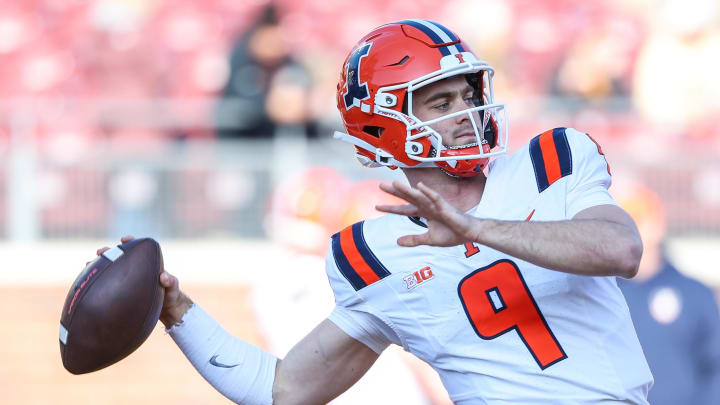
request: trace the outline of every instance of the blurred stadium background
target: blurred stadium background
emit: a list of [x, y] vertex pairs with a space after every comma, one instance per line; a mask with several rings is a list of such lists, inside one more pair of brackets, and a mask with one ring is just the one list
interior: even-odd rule
[[0, 392], [0, 400], [6, 404], [89, 403], [225, 403], [222, 397], [200, 379], [159, 327], [144, 346], [122, 363], [91, 375], [74, 377], [62, 369], [57, 343], [59, 313], [69, 285], [97, 247], [113, 244], [124, 234], [156, 237], [163, 246], [167, 268], [178, 275], [188, 292], [232, 332], [258, 344], [266, 344], [249, 296], [258, 273], [274, 274], [280, 284], [285, 274], [277, 251], [316, 253], [331, 230], [364, 214], [377, 195], [373, 182], [399, 177], [391, 171], [362, 169], [353, 159], [351, 148], [330, 138], [341, 122], [335, 108], [335, 84], [346, 51], [368, 30], [385, 22], [412, 17], [435, 19], [461, 34], [479, 56], [496, 68], [495, 93], [510, 109], [511, 149], [549, 128], [569, 125], [591, 134], [603, 147], [620, 190], [641, 183], [658, 192], [668, 212], [668, 250], [682, 270], [716, 288], [720, 285], [720, 79], [720, 3], [716, 0], [547, 0], [352, 1], [338, 0], [174, 0], [0, 0]]

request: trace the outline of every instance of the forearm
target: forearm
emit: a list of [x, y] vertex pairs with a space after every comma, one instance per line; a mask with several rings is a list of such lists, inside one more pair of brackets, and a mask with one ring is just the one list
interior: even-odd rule
[[231, 335], [220, 326], [213, 318], [196, 306], [192, 306], [182, 317], [182, 322], [173, 326], [168, 332], [186, 357], [196, 369], [214, 388], [233, 402], [249, 405], [269, 405], [273, 403], [272, 393], [276, 370], [277, 359], [265, 351]]
[[188, 300], [191, 308], [181, 315], [182, 323], [173, 325], [169, 332], [175, 342], [199, 373], [218, 391], [234, 402], [249, 405], [287, 405], [329, 402], [356, 382], [372, 365], [378, 355], [363, 344], [349, 337], [329, 320], [323, 321], [288, 353], [283, 361], [260, 349], [229, 334], [214, 319]]
[[282, 361], [278, 363], [278, 368], [273, 389], [274, 404], [292, 405], [327, 403], [350, 388], [373, 364], [378, 355], [363, 344], [349, 337], [331, 321], [326, 319], [315, 328], [291, 349]]
[[578, 219], [561, 221], [539, 222], [501, 221], [484, 219], [478, 219], [473, 228], [473, 238], [477, 242], [507, 254], [549, 269], [580, 275], [597, 276], [618, 276], [629, 278], [636, 274], [642, 248], [633, 231], [628, 229], [627, 225], [599, 219]]

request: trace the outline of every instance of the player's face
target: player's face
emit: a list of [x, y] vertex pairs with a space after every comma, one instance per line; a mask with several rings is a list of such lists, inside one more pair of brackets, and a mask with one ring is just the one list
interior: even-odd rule
[[[413, 93], [413, 114], [422, 121], [426, 121], [469, 108], [475, 107], [474, 98], [474, 89], [467, 81], [464, 76], [454, 76], [420, 88]], [[432, 124], [431, 127], [441, 135], [445, 146], [460, 146], [475, 143], [476, 139], [472, 124], [467, 114], [460, 115]], [[473, 115], [477, 123], [482, 122], [478, 119], [479, 115], [476, 111]]]

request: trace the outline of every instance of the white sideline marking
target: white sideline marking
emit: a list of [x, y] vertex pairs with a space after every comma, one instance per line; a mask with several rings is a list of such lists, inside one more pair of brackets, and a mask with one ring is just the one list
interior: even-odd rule
[[[278, 251], [284, 251], [282, 246], [260, 239], [225, 239], [208, 237], [201, 239], [160, 241], [166, 269], [185, 283], [212, 284], [220, 283], [241, 284], [253, 284], [259, 276], [258, 269], [267, 269], [269, 274], [281, 271], [286, 263], [281, 259], [291, 253], [279, 256]], [[36, 287], [61, 285], [68, 289], [87, 262], [97, 257], [95, 251], [98, 246], [107, 245], [107, 240], [81, 240], [59, 241], [54, 240], [31, 243], [20, 243], [0, 241], [0, 256], [3, 267], [0, 271], [0, 288], [23, 286]], [[706, 264], [720, 262], [720, 236], [673, 238], [668, 240], [669, 254], [684, 274], [688, 274], [714, 286], [720, 286], [720, 273]], [[16, 271], [11, 269], [25, 269], [29, 258], [33, 259], [32, 271]], [[317, 271], [325, 271], [320, 264]]]
[[[282, 247], [263, 240], [251, 239], [230, 239], [208, 238], [204, 239], [160, 241], [166, 270], [186, 283], [215, 284], [219, 283], [248, 284], [258, 277], [258, 269], [273, 268], [280, 268], [284, 263], [276, 263], [279, 251], [284, 251]], [[69, 288], [78, 275], [85, 267], [87, 262], [97, 258], [96, 251], [97, 247], [107, 245], [108, 240], [44, 241], [33, 243], [8, 243], [0, 240], [0, 288], [7, 286], [24, 286], [33, 287], [61, 285], [65, 288]], [[17, 271], [13, 269], [27, 269], [29, 257], [34, 261], [30, 271]], [[321, 264], [317, 271], [324, 271]]]

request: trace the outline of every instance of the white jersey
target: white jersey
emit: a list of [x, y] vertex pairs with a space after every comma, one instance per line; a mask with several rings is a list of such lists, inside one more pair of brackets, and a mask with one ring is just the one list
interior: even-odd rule
[[[284, 357], [295, 344], [310, 333], [312, 329], [327, 317], [332, 308], [333, 299], [325, 281], [325, 276], [318, 270], [323, 260], [322, 256], [306, 254], [293, 254], [286, 251], [273, 258], [273, 265], [253, 278], [252, 302], [257, 318], [257, 323], [270, 351]], [[423, 405], [429, 405], [422, 387], [412, 371], [400, 356], [407, 355], [397, 348], [391, 348], [380, 358], [360, 381], [329, 404], [336, 405], [353, 405], [373, 403], [383, 404], [388, 403]], [[403, 391], [388, 390], [392, 387], [390, 380], [403, 386]]]
[[[454, 403], [462, 404], [647, 404], [646, 397], [653, 380], [634, 330], [627, 306], [614, 277], [580, 276], [546, 269], [473, 242], [453, 247], [398, 247], [396, 240], [401, 235], [425, 233], [423, 220], [396, 215], [386, 215], [377, 219], [358, 223], [334, 235], [325, 263], [337, 306], [329, 318], [347, 333], [379, 353], [392, 342], [415, 354], [437, 370]], [[615, 204], [607, 190], [611, 181], [609, 169], [599, 146], [587, 135], [572, 129], [559, 128], [545, 132], [515, 153], [492, 161], [481, 201], [469, 214], [480, 217], [514, 221], [549, 221], [570, 219], [583, 209], [604, 204]]]

